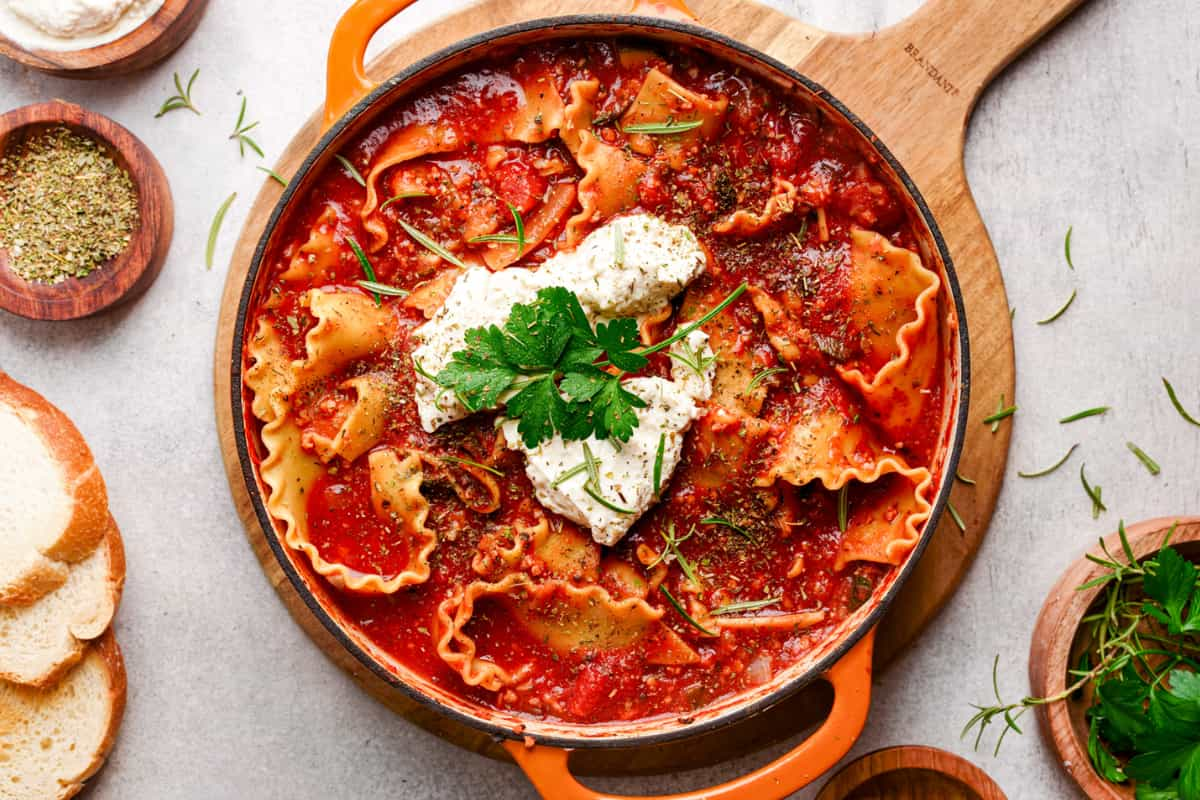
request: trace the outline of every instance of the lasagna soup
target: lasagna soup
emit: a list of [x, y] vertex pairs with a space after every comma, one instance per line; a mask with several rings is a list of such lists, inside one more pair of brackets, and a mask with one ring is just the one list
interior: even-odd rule
[[681, 716], [766, 681], [812, 652], [907, 559], [930, 515], [945, 398], [938, 274], [922, 264], [907, 207], [854, 131], [728, 64], [686, 49], [660, 50], [639, 41], [557, 43], [492, 56], [394, 105], [323, 170], [283, 224], [263, 262], [246, 323], [243, 377], [251, 450], [279, 536], [330, 586], [329, 602], [389, 657], [475, 704], [549, 719], [586, 722]]

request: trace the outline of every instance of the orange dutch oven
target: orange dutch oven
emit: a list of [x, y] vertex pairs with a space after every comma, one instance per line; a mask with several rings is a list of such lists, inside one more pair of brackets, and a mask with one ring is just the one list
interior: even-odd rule
[[[324, 627], [355, 659], [398, 692], [456, 722], [497, 738], [543, 796], [555, 800], [624, 800], [583, 786], [569, 771], [570, 752], [584, 748], [642, 748], [676, 742], [742, 723], [821, 679], [833, 686], [833, 706], [819, 728], [794, 749], [758, 770], [718, 786], [669, 796], [669, 800], [765, 800], [787, 797], [827, 771], [847, 753], [863, 730], [870, 706], [874, 628], [918, 562], [946, 505], [964, 435], [970, 379], [967, 332], [963, 301], [946, 246], [926, 203], [900, 164], [868, 128], [824, 88], [785, 65], [741, 43], [696, 24], [683, 2], [635, 2], [631, 14], [585, 15], [541, 19], [500, 28], [460, 42], [417, 63], [379, 84], [367, 77], [363, 59], [374, 33], [415, 0], [358, 0], [338, 22], [329, 51], [323, 135], [285, 191], [263, 233], [242, 292], [233, 345], [232, 411], [243, 476], [257, 515], [275, 555], [295, 589]], [[875, 150], [898, 195], [904, 199], [926, 263], [938, 271], [946, 288], [940, 300], [947, 382], [939, 451], [934, 463], [937, 490], [932, 513], [919, 542], [904, 564], [892, 570], [870, 599], [807, 656], [765, 684], [703, 708], [686, 721], [658, 719], [586, 725], [533, 719], [478, 706], [454, 695], [388, 657], [342, 619], [339, 610], [324, 598], [328, 588], [283, 544], [268, 513], [247, 442], [247, 413], [239, 370], [248, 314], [265, 257], [289, 210], [346, 141], [365, 129], [388, 107], [430, 81], [470, 63], [500, 45], [528, 45], [553, 39], [628, 36], [699, 49], [738, 65], [774, 85], [789, 87], [859, 134], [864, 147]]]

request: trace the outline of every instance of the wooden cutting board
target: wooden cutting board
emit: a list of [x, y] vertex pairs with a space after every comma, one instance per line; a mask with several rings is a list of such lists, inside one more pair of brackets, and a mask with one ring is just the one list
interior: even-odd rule
[[[966, 527], [962, 532], [947, 515], [938, 528], [918, 567], [880, 627], [876, 666], [885, 667], [922, 631], [955, 591], [983, 540], [1001, 487], [1009, 448], [1010, 424], [993, 433], [980, 420], [995, 411], [1000, 397], [1015, 398], [1014, 356], [1009, 308], [997, 259], [968, 187], [962, 160], [966, 122], [981, 91], [1002, 67], [1083, 0], [932, 0], [902, 24], [876, 34], [832, 35], [750, 0], [694, 0], [691, 5], [700, 23], [750, 45], [817, 81], [867, 123], [902, 163], [927, 200], [948, 244], [963, 292], [971, 341], [971, 409], [960, 472], [977, 483], [956, 485], [952, 499]], [[318, 645], [373, 695], [407, 717], [465, 747], [494, 756], [503, 752], [487, 737], [437, 716], [391, 689], [345, 652], [309, 611], [279, 567], [256, 518], [240, 471], [229, 404], [231, 351], [237, 305], [257, 242], [282, 189], [266, 180], [245, 225], [232, 258], [221, 307], [215, 356], [216, 412], [223, 455], [235, 503], [260, 562], [289, 609]], [[677, 744], [634, 751], [583, 751], [571, 761], [576, 772], [631, 773], [686, 769], [748, 752], [793, 734], [820, 717], [829, 699], [822, 683], [738, 727]], [[459, 40], [507, 24], [544, 17], [625, 10], [629, 0], [481, 0], [472, 7], [445, 17], [389, 48], [369, 66], [369, 74], [380, 81], [417, 60]], [[289, 179], [320, 136], [320, 107], [286, 148], [275, 169]], [[313, 87], [314, 102], [320, 102], [320, 89]]]

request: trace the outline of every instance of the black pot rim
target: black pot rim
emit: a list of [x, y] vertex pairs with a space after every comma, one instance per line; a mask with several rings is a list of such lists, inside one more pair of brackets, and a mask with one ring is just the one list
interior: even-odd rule
[[723, 34], [689, 23], [643, 16], [590, 14], [542, 18], [497, 28], [463, 39], [418, 61], [384, 81], [331, 126], [311, 150], [280, 197], [262, 233], [241, 292], [230, 359], [231, 399], [234, 434], [242, 475], [256, 515], [277, 562], [309, 610], [340, 645], [375, 676], [414, 701], [461, 724], [503, 740], [520, 740], [528, 734], [488, 720], [484, 715], [469, 714], [449, 706], [405, 682], [356, 643], [315, 598], [284, 549], [258, 487], [246, 437], [241, 366], [246, 320], [253, 290], [270, 239], [305, 177], [337, 138], [385, 95], [440, 63], [493, 40], [536, 31], [548, 31], [567, 26], [623, 25], [631, 36], [666, 32], [696, 37], [737, 52], [775, 70], [834, 108], [870, 142], [905, 188], [931, 234], [940, 255], [958, 321], [959, 388], [949, 450], [943, 466], [940, 487], [920, 539], [875, 607], [856, 627], [842, 634], [841, 641], [806, 671], [754, 701], [738, 705], [706, 721], [661, 732], [604, 736], [534, 735], [540, 745], [568, 748], [624, 749], [677, 742], [737, 724], [781, 702], [818, 680], [878, 623], [916, 567], [933, 534], [948, 501], [965, 436], [971, 376], [965, 303], [946, 242], [922, 194], [894, 155], [860, 118], [818, 83], [777, 60]]

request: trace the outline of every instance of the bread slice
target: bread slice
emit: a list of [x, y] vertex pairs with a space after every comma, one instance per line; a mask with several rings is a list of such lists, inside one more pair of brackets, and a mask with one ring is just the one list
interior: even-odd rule
[[121, 656], [113, 634], [109, 631], [89, 647], [83, 659], [53, 688], [41, 690], [0, 682], [0, 800], [62, 800], [78, 794], [84, 782], [98, 770], [111, 749], [123, 715], [126, 693], [126, 678]]
[[56, 683], [65, 671], [79, 661], [89, 640], [99, 637], [109, 626], [119, 601], [125, 578], [125, 565], [122, 541], [115, 522], [110, 516], [105, 538], [92, 554], [70, 568], [65, 584], [31, 604], [19, 606], [0, 606], [0, 679], [38, 687], [46, 687]]
[[108, 517], [107, 497], [104, 483], [84, 439], [68, 418], [37, 393], [0, 372], [0, 449], [3, 453], [0, 466], [0, 604], [27, 604], [60, 586], [67, 580], [68, 566], [90, 555], [105, 533]]

